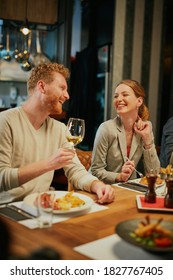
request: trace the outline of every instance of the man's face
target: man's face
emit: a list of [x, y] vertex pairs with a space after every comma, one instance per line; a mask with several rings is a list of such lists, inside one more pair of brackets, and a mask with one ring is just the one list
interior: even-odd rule
[[62, 105], [65, 101], [69, 99], [69, 95], [67, 89], [67, 83], [65, 79], [62, 75], [58, 73], [54, 73], [54, 81], [49, 84], [45, 84], [44, 89], [44, 95], [43, 102], [45, 106], [49, 112], [49, 114], [61, 114], [62, 112]]

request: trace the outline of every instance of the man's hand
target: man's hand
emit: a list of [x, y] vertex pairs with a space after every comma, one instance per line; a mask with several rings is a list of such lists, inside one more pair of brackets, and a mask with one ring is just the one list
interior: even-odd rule
[[97, 194], [98, 199], [97, 202], [101, 204], [110, 203], [115, 199], [115, 192], [114, 188], [110, 185], [105, 184], [102, 182], [98, 180], [99, 181], [93, 181], [91, 187], [91, 191]]
[[57, 153], [51, 156], [48, 160], [48, 166], [50, 166], [51, 170], [59, 169], [64, 167], [71, 163], [71, 162], [73, 159], [75, 155], [75, 151], [74, 149], [70, 149], [60, 148]]

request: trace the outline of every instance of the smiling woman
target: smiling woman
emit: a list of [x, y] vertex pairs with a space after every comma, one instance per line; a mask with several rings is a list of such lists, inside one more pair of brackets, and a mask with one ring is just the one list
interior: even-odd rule
[[154, 143], [154, 137], [152, 129], [152, 125], [150, 121], [148, 121], [149, 117], [148, 109], [145, 104], [145, 92], [143, 87], [135, 80], [123, 80], [116, 86], [113, 103], [117, 113], [117, 118], [103, 122], [98, 129], [94, 142], [92, 163], [91, 166], [91, 172], [101, 180], [102, 180], [106, 183], [111, 183], [126, 181], [130, 179], [134, 179], [137, 177], [136, 168], [141, 158], [143, 158], [145, 169], [145, 173], [151, 169], [158, 170], [160, 169], [160, 164]]

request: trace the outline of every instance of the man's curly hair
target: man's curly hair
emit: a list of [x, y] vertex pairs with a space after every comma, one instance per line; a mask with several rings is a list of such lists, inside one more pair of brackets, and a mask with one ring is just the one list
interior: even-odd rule
[[50, 83], [54, 80], [53, 72], [54, 73], [56, 72], [61, 74], [67, 80], [69, 79], [70, 75], [69, 69], [64, 66], [64, 65], [56, 63], [43, 63], [32, 69], [30, 77], [28, 80], [27, 85], [28, 92], [32, 91], [36, 86], [38, 81], [41, 80], [42, 80], [49, 84]]

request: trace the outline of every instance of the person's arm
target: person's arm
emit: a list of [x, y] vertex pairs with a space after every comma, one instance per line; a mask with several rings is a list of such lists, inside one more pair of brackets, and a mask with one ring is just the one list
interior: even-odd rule
[[11, 126], [10, 126], [9, 122], [1, 118], [0, 120], [1, 124], [0, 129], [1, 136], [0, 143], [0, 183], [1, 189], [6, 191], [24, 184], [37, 177], [49, 171], [61, 168], [69, 164], [72, 160], [75, 154], [75, 150], [65, 149], [60, 149], [53, 155], [46, 159], [31, 163], [26, 164], [22, 166], [12, 163], [13, 152], [15, 148], [16, 156], [18, 155], [17, 149], [19, 149], [19, 156], [22, 157], [22, 152], [19, 144], [20, 142], [14, 137], [14, 133]]
[[109, 203], [113, 201], [115, 195], [113, 187], [111, 185], [107, 185], [103, 183], [103, 182], [86, 170], [86, 169], [77, 156], [76, 154], [71, 163], [64, 168], [65, 172], [65, 174], [67, 177], [69, 182], [73, 187], [75, 189], [96, 193], [97, 195], [97, 202], [102, 204], [105, 203]]
[[[112, 164], [112, 170], [113, 168], [113, 164], [115, 168], [115, 158], [112, 151], [112, 156], [110, 153], [110, 147], [112, 144], [112, 149], [116, 148], [116, 152], [117, 154], [118, 142], [118, 141], [116, 137], [116, 127], [115, 129], [116, 124], [112, 125], [111, 123], [105, 123], [101, 124], [97, 131], [95, 138], [94, 143], [92, 154], [91, 173], [102, 181], [106, 182], [109, 184], [114, 184], [119, 173], [114, 171], [108, 170], [108, 164]], [[110, 160], [111, 155], [112, 157], [111, 162], [108, 162], [108, 156]], [[119, 164], [117, 160], [116, 161], [116, 165], [118, 165]], [[121, 159], [118, 159], [122, 161], [122, 156]]]
[[142, 121], [141, 120], [139, 128], [136, 123], [134, 126], [135, 131], [141, 136], [143, 143], [143, 152], [144, 164], [145, 172], [149, 172], [151, 169], [156, 170], [157, 170], [158, 173], [160, 170], [160, 163], [155, 146], [154, 139], [154, 137], [152, 127], [152, 123], [149, 121]]
[[72, 160], [75, 154], [75, 151], [72, 149], [64, 149], [62, 148], [58, 150], [56, 154], [51, 156], [50, 158], [40, 161], [32, 163], [22, 167], [19, 167], [18, 172], [18, 176], [19, 186], [43, 174], [49, 171], [56, 170], [54, 169], [59, 169], [71, 163]]
[[97, 194], [98, 200], [97, 202], [101, 204], [107, 203], [111, 203], [114, 200], [115, 196], [115, 191], [113, 187], [110, 185], [102, 183], [104, 182], [99, 181], [95, 180], [97, 181], [93, 181], [91, 185], [91, 191]]
[[[116, 182], [123, 182], [128, 180], [132, 174], [134, 170], [134, 161], [127, 160], [122, 156], [122, 152], [120, 148], [119, 141], [117, 134], [116, 120], [111, 120], [104, 123], [98, 128], [95, 138], [92, 156], [91, 171], [93, 175], [97, 177], [102, 181], [108, 184], [113, 184]], [[123, 142], [123, 137], [122, 140]]]
[[167, 122], [163, 128], [162, 137], [161, 148], [160, 159], [162, 164], [162, 157], [164, 160], [164, 165], [166, 165], [161, 167], [166, 167], [170, 162], [171, 155], [173, 151], [173, 118], [170, 118]]
[[[0, 142], [0, 182], [1, 190], [6, 191], [20, 186], [38, 177], [47, 172], [64, 167], [70, 163], [75, 155], [75, 151], [66, 147], [58, 149], [58, 144], [57, 149], [53, 147], [48, 153], [47, 151], [47, 158], [45, 155], [43, 150], [37, 153], [38, 149], [37, 148], [38, 143], [31, 140], [31, 143], [26, 141], [27, 136], [24, 137], [25, 131], [21, 129], [25, 124], [18, 118], [18, 114], [17, 110], [15, 115], [13, 111], [12, 118], [10, 112], [8, 114], [0, 116], [0, 131], [1, 135]], [[66, 127], [56, 123], [54, 124], [61, 126], [57, 128], [63, 132], [59, 134], [63, 136], [63, 133], [66, 129]], [[59, 143], [59, 147], [67, 140], [61, 136]], [[21, 135], [19, 135], [19, 131], [21, 131]], [[39, 156], [43, 153], [43, 157]], [[51, 157], [48, 155], [52, 153]], [[15, 125], [17, 122], [17, 128]], [[15, 120], [16, 114], [17, 116]]]

